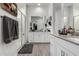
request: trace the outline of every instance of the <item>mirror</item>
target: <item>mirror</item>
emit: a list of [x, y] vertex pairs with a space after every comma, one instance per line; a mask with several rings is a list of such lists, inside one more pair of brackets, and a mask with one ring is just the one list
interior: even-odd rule
[[79, 36], [79, 3], [75, 3], [77, 4], [73, 4], [73, 17], [74, 21], [73, 23], [74, 27], [73, 25], [75, 33], [75, 34]]
[[79, 31], [79, 16], [75, 16], [77, 17], [74, 17], [74, 25], [75, 31]]
[[52, 16], [46, 18], [46, 16], [31, 16], [30, 27], [30, 31], [33, 32], [50, 32], [51, 29], [49, 28], [51, 25]]
[[63, 19], [64, 26], [68, 27], [67, 28], [71, 26], [73, 29], [73, 7], [72, 3], [68, 3], [70, 4], [67, 3], [65, 4], [64, 5], [64, 13], [63, 11], [64, 15], [63, 17], [64, 21]]
[[64, 26], [68, 26], [68, 7], [66, 6], [64, 6], [63, 15], [64, 13], [63, 20], [63, 24]]
[[73, 32], [73, 4], [71, 3], [63, 3], [57, 4], [59, 3], [54, 3], [53, 6], [53, 13], [54, 19], [53, 24], [54, 22], [53, 26], [54, 30], [53, 28], [54, 33], [59, 34], [60, 34], [60, 33], [64, 35], [65, 34]]
[[79, 32], [79, 16], [75, 16], [74, 19], [74, 26], [75, 32]]
[[44, 27], [43, 23], [44, 25], [44, 21], [43, 17], [39, 16], [31, 16], [30, 29], [30, 31], [36, 32], [37, 31], [43, 31], [43, 25]]

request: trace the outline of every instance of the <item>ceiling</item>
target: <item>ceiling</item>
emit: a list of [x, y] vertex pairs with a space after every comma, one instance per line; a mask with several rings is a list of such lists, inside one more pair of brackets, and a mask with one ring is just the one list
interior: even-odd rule
[[21, 6], [21, 8], [25, 6], [27, 4], [25, 3], [17, 3], [20, 8]]
[[65, 8], [66, 7], [73, 6], [73, 3], [64, 3]]
[[[38, 4], [39, 4], [39, 3], [31, 3], [27, 3], [27, 6], [34, 7], [39, 6]], [[48, 5], [51, 3], [41, 3], [40, 4], [40, 6], [50, 6]]]

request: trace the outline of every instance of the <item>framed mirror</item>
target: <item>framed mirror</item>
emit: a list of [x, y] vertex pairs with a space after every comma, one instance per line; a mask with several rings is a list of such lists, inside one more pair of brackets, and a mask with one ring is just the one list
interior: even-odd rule
[[50, 32], [50, 29], [52, 17], [51, 16], [46, 18], [46, 16], [31, 16], [30, 27], [30, 31], [33, 32], [46, 32], [46, 31]]

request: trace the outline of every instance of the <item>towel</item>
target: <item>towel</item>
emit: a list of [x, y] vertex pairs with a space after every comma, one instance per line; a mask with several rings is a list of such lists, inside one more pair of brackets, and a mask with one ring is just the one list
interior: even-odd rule
[[9, 43], [13, 40], [18, 39], [18, 21], [17, 21], [6, 16], [4, 16], [3, 19], [3, 40], [5, 43]]

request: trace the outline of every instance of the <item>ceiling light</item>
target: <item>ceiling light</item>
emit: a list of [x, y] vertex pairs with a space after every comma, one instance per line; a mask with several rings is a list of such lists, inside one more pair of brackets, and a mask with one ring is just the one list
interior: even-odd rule
[[39, 4], [36, 5], [40, 6], [40, 2]]
[[64, 19], [67, 19], [67, 17], [64, 17]]

